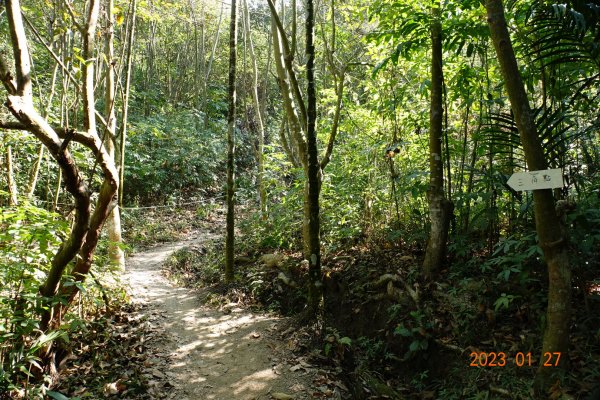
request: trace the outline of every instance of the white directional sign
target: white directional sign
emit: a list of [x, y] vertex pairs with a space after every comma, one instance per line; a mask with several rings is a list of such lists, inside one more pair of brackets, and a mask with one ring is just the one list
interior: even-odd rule
[[562, 169], [549, 169], [547, 170], [531, 171], [514, 173], [507, 182], [510, 187], [517, 191], [547, 189], [560, 188], [564, 186], [563, 181]]

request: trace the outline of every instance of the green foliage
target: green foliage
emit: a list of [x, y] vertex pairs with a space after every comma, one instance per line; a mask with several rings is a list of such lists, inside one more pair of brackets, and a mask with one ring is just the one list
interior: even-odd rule
[[404, 361], [411, 359], [420, 353], [426, 352], [429, 348], [429, 334], [426, 332], [433, 327], [432, 323], [425, 320], [425, 314], [421, 311], [411, 311], [409, 315], [412, 318], [405, 322], [397, 325], [394, 331], [394, 335], [402, 336], [410, 341], [408, 348], [403, 358]]
[[385, 342], [379, 338], [370, 338], [362, 336], [356, 339], [356, 345], [361, 351], [367, 361], [374, 362], [380, 362], [395, 357], [389, 350]]
[[225, 127], [221, 124], [207, 130], [195, 130], [199, 117], [190, 111], [183, 109], [145, 119], [133, 119], [131, 131], [128, 137], [124, 189], [128, 202], [160, 204], [171, 198], [180, 196], [189, 192], [196, 192], [200, 189], [213, 192], [220, 188], [224, 161], [222, 150], [224, 143], [224, 137], [218, 130]]
[[[58, 329], [42, 332], [39, 325], [40, 316], [47, 307], [66, 302], [59, 296], [52, 299], [44, 299], [39, 294], [39, 289], [46, 277], [52, 257], [68, 233], [68, 223], [59, 215], [34, 206], [25, 200], [18, 207], [0, 209], [0, 392], [20, 391], [24, 386], [28, 387], [27, 398], [41, 398], [47, 389], [45, 379], [39, 380], [44, 368], [40, 355], [42, 349], [54, 343], [66, 344], [71, 330], [86, 325], [86, 317], [105, 311], [105, 300], [124, 301], [124, 295], [116, 286], [106, 288], [94, 274], [86, 284], [75, 282], [70, 276], [64, 276], [63, 286], [77, 285], [84, 295], [80, 303], [79, 316], [67, 315]], [[110, 276], [108, 269], [103, 268], [101, 256], [96, 262], [95, 268]], [[115, 274], [111, 279], [112, 285], [119, 280]]]
[[[52, 391], [48, 391], [47, 390], [46, 395], [55, 400], [70, 400], [70, 398], [58, 392]], [[71, 400], [73, 400], [72, 398]]]
[[493, 253], [490, 258], [481, 265], [481, 272], [494, 271], [498, 272], [496, 278], [502, 281], [508, 282], [514, 275], [520, 285], [526, 285], [532, 281], [531, 272], [532, 268], [540, 266], [543, 255], [541, 248], [537, 245], [535, 232], [525, 235], [512, 235], [505, 238], [498, 242]]
[[260, 212], [253, 213], [248, 217], [239, 222], [240, 229], [245, 233], [245, 239], [241, 251], [257, 248], [274, 248], [289, 249], [301, 246], [303, 186], [302, 170], [293, 168], [285, 159], [285, 155], [273, 146], [265, 155], [265, 175], [264, 180], [269, 199], [268, 220], [262, 222]]
[[340, 337], [339, 333], [334, 330], [334, 332], [328, 336], [325, 340], [323, 352], [324, 352], [325, 357], [328, 357], [339, 360], [343, 359], [346, 353], [351, 350], [352, 343], [352, 339], [346, 336]]
[[566, 221], [569, 228], [570, 243], [572, 248], [571, 255], [571, 259], [574, 276], [574, 281], [581, 281], [585, 282], [597, 280], [600, 275], [600, 266], [597, 255], [600, 248], [600, 200], [596, 194], [592, 192], [588, 195], [581, 198], [573, 211], [567, 214]]
[[511, 295], [511, 294], [502, 293], [500, 297], [495, 301], [494, 305], [495, 311], [497, 311], [501, 309], [508, 309], [512, 302], [516, 299], [520, 297], [520, 296]]
[[[32, 376], [32, 371], [39, 371], [41, 367], [38, 353], [41, 348], [55, 340], [66, 337], [63, 331], [44, 332], [39, 331], [39, 317], [45, 304], [39, 296], [39, 287], [43, 283], [51, 260], [61, 241], [67, 234], [69, 225], [58, 215], [34, 206], [26, 202], [18, 207], [0, 209], [0, 367], [1, 372], [0, 391], [5, 390], [9, 391], [16, 388], [16, 382], [22, 379], [27, 380]], [[56, 304], [60, 299], [51, 300], [50, 304]]]

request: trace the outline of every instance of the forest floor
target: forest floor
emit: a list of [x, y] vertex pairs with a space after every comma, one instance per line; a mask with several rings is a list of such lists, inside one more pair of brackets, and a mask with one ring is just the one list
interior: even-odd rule
[[205, 304], [202, 291], [174, 286], [160, 271], [164, 262], [173, 252], [186, 247], [199, 246], [218, 237], [213, 233], [200, 231], [190, 234], [188, 238], [174, 243], [160, 245], [138, 253], [128, 259], [126, 282], [130, 284], [132, 301], [149, 306], [153, 327], [163, 335], [161, 340], [149, 345], [156, 357], [150, 360], [152, 375], [158, 381], [168, 380], [167, 398], [182, 400], [203, 399], [209, 400], [244, 399], [313, 399], [311, 387], [319, 372], [301, 359], [295, 358], [286, 350], [285, 335], [285, 319], [269, 314], [252, 312], [242, 305], [231, 303], [219, 308]]

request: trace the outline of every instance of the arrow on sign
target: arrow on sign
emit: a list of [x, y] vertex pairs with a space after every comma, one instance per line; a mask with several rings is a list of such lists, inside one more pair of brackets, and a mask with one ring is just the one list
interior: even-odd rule
[[508, 179], [507, 184], [516, 191], [533, 190], [560, 188], [564, 187], [563, 180], [562, 169], [548, 169], [545, 170], [522, 172], [515, 173]]

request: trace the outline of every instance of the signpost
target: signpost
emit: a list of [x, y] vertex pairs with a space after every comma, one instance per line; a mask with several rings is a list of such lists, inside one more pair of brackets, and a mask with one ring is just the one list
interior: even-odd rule
[[532, 171], [515, 173], [508, 179], [507, 184], [516, 191], [535, 190], [560, 188], [564, 187], [562, 171], [561, 169], [548, 169], [546, 170]]

